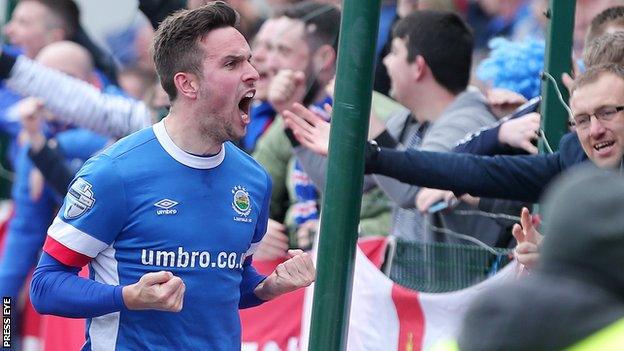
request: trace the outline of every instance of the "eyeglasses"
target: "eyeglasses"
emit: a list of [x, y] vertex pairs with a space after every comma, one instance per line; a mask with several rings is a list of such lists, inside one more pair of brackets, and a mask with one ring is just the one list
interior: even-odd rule
[[618, 113], [624, 110], [624, 105], [620, 106], [609, 106], [603, 107], [599, 109], [592, 114], [580, 114], [575, 116], [574, 115], [572, 119], [577, 130], [580, 129], [586, 129], [590, 127], [591, 121], [591, 117], [594, 116], [598, 120], [603, 122], [612, 120], [616, 115]]

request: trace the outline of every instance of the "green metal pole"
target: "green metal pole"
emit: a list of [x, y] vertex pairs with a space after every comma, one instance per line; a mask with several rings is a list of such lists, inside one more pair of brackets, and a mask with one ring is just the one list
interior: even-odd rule
[[[545, 67], [544, 71], [549, 73], [556, 80], [563, 97], [564, 101], [568, 101], [568, 92], [561, 80], [562, 73], [571, 72], [572, 40], [576, 0], [550, 0], [549, 7], [545, 14], [548, 20], [546, 40]], [[543, 99], [541, 105], [542, 125], [546, 138], [553, 149], [557, 149], [560, 138], [567, 132], [568, 113], [560, 102], [552, 81], [545, 78], [542, 85], [542, 95]], [[543, 141], [539, 141], [543, 151]]]
[[363, 151], [368, 129], [373, 78], [374, 58], [381, 4], [380, 0], [343, 0], [334, 106], [331, 127], [327, 178], [322, 207], [320, 237], [317, 265], [317, 273], [312, 312], [309, 351], [336, 351], [345, 349], [346, 345], [357, 235], [361, 201], [364, 161]]

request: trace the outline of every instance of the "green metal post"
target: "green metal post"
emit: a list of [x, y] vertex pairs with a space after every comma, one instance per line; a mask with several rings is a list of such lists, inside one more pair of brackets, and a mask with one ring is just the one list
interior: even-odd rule
[[[568, 102], [568, 92], [561, 80], [562, 73], [571, 71], [572, 40], [576, 0], [550, 0], [549, 7], [545, 14], [548, 20], [546, 40], [545, 67], [544, 71], [553, 76], [557, 83], [565, 101]], [[542, 86], [542, 95], [543, 99], [541, 105], [542, 125], [546, 138], [553, 149], [557, 149], [560, 138], [567, 132], [568, 113], [560, 102], [552, 81], [544, 78]], [[543, 140], [539, 143], [543, 147]]]
[[363, 152], [367, 134], [371, 100], [375, 49], [381, 5], [380, 0], [343, 0], [334, 106], [331, 127], [327, 178], [322, 207], [320, 237], [317, 265], [317, 278], [315, 286], [311, 323], [309, 351], [336, 351], [345, 349], [348, 326], [357, 235], [360, 210], [364, 160]]

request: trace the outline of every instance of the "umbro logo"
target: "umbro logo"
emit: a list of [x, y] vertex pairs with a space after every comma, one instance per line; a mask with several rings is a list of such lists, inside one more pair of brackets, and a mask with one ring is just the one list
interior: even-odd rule
[[178, 210], [174, 208], [172, 208], [179, 204], [176, 201], [168, 199], [162, 199], [153, 205], [159, 209], [155, 210], [157, 215], [173, 215], [177, 214]]

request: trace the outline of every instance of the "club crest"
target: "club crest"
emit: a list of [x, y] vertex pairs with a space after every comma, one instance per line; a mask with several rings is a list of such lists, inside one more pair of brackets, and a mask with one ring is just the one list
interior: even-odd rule
[[82, 178], [77, 178], [70, 188], [67, 194], [64, 215], [65, 219], [74, 219], [81, 216], [93, 207], [95, 200], [91, 184]]
[[249, 194], [244, 187], [240, 186], [235, 186], [232, 190], [233, 197], [232, 206], [234, 210], [238, 215], [246, 217], [250, 214], [251, 210], [251, 200]]

